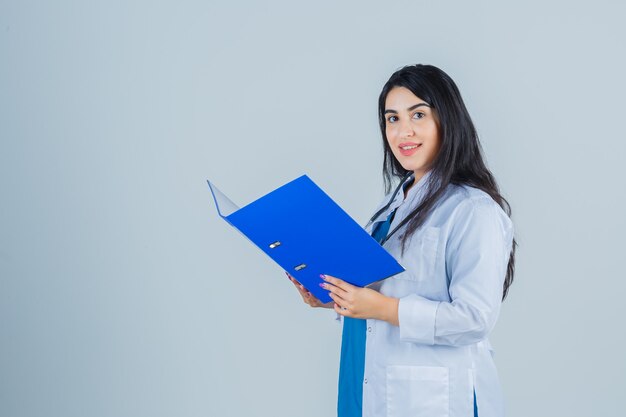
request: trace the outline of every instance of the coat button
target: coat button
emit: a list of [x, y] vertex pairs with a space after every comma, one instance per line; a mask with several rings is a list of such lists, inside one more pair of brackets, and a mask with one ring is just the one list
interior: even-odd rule
[[372, 326], [368, 327], [368, 332], [371, 332], [372, 331], [372, 327], [370, 327]]
[[364, 379], [364, 384], [367, 384], [368, 382], [367, 378]]

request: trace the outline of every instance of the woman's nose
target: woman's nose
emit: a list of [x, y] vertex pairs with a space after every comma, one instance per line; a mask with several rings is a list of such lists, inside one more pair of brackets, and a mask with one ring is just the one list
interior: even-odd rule
[[400, 133], [401, 137], [410, 137], [414, 135], [415, 133], [413, 127], [410, 122], [406, 121], [402, 121], [400, 127]]

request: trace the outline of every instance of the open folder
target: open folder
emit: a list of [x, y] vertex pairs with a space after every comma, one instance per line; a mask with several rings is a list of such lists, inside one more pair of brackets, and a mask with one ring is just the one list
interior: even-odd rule
[[327, 274], [361, 287], [402, 272], [404, 268], [358, 224], [307, 176], [303, 175], [249, 204], [240, 208], [208, 181], [219, 215], [243, 234], [323, 303], [331, 301], [327, 291], [319, 286], [322, 281], [319, 274]]

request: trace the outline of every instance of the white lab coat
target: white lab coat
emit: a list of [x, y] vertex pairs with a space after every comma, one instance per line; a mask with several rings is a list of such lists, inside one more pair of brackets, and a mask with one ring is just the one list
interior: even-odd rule
[[[410, 238], [402, 255], [400, 245], [401, 229], [383, 245], [405, 268], [405, 272], [370, 286], [385, 295], [399, 298], [399, 327], [374, 319], [367, 320], [366, 358], [363, 386], [363, 417], [472, 417], [475, 391], [479, 417], [502, 417], [504, 413], [502, 393], [493, 359], [493, 353], [487, 337], [495, 325], [501, 305], [502, 289], [513, 238], [513, 228], [510, 219], [488, 194], [471, 187], [450, 185], [443, 198], [423, 226]], [[423, 197], [428, 174], [410, 189], [406, 199], [401, 191], [387, 210], [365, 227], [370, 234], [376, 222], [383, 221], [397, 207], [390, 231], [414, 208]], [[379, 208], [387, 203], [389, 195]]]

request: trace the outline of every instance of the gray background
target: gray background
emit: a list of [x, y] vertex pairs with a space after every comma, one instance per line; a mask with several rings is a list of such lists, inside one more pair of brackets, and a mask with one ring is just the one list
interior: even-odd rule
[[279, 269], [217, 216], [204, 180], [210, 178], [237, 203], [245, 204], [302, 173], [307, 173], [362, 224], [382, 196], [380, 140], [376, 120], [376, 98], [385, 80], [401, 65], [420, 62], [439, 65], [457, 81], [479, 130], [489, 165], [513, 207], [519, 247], [516, 280], [492, 337], [510, 416], [622, 416], [626, 367], [623, 253], [624, 160], [625, 8], [620, 1], [503, 2], [493, 1], [317, 1], [313, 2], [0, 1], [0, 416], [332, 416], [335, 410], [340, 328], [331, 312], [308, 309]]

